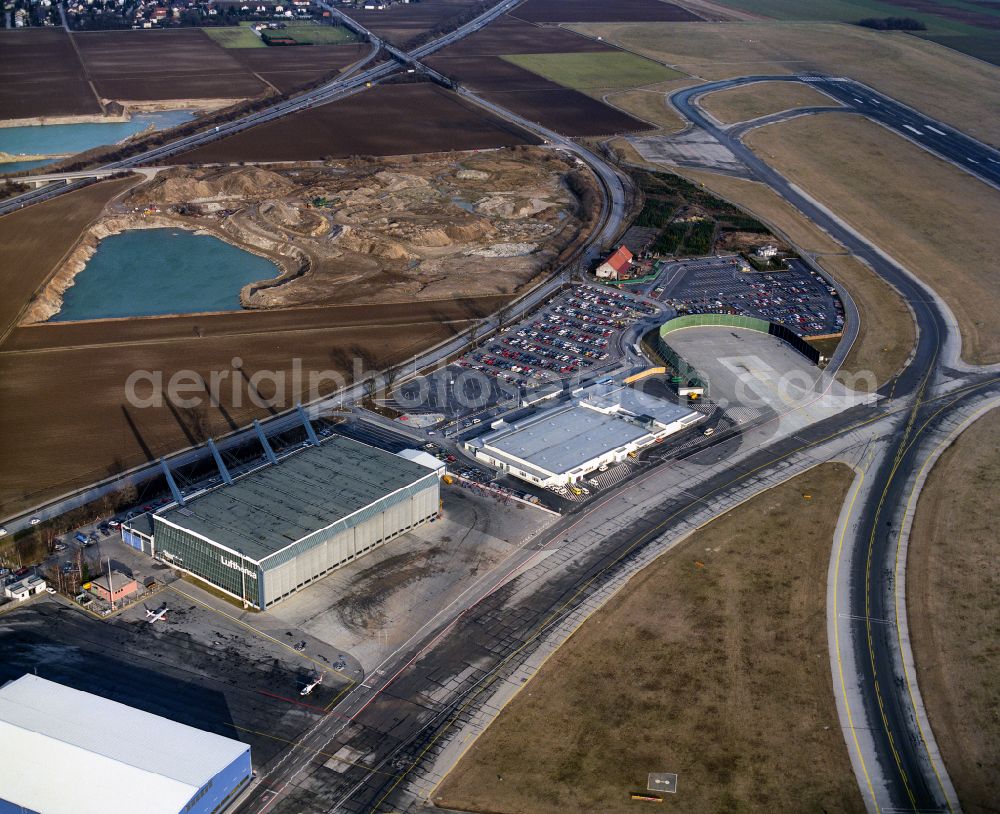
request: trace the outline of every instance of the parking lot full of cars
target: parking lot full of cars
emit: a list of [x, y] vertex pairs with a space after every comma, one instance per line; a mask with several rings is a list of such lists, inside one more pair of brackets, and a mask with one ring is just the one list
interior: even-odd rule
[[530, 387], [544, 381], [551, 381], [596, 369], [616, 360], [614, 337], [637, 319], [657, 313], [655, 306], [624, 292], [586, 285], [576, 287], [554, 299], [532, 319], [506, 329], [482, 348], [467, 354], [456, 362], [462, 368], [480, 371], [506, 382]]
[[733, 256], [684, 261], [669, 265], [660, 279], [671, 281], [664, 286], [654, 286], [653, 293], [681, 314], [736, 314], [759, 318], [785, 326], [804, 338], [840, 334], [844, 327], [844, 309], [836, 290], [830, 282], [798, 260], [790, 261], [785, 271], [745, 272], [741, 261]]

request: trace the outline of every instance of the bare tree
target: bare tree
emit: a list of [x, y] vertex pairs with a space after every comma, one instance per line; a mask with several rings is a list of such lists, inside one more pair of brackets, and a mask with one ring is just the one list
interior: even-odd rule
[[483, 327], [483, 323], [480, 321], [475, 321], [470, 325], [469, 334], [470, 344], [472, 348], [478, 347], [478, 341], [482, 333]]
[[390, 367], [385, 370], [383, 374], [387, 397], [391, 396], [392, 391], [395, 383], [398, 379], [399, 375], [399, 369], [396, 367]]
[[503, 327], [505, 322], [509, 319], [511, 312], [511, 303], [505, 303], [498, 307], [495, 313], [498, 321], [498, 329]]

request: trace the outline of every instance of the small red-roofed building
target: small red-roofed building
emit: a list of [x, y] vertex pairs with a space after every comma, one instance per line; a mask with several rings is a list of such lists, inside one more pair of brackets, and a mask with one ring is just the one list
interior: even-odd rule
[[602, 263], [596, 268], [596, 275], [599, 278], [610, 279], [620, 279], [627, 278], [629, 269], [633, 260], [633, 256], [630, 250], [626, 246], [622, 245]]

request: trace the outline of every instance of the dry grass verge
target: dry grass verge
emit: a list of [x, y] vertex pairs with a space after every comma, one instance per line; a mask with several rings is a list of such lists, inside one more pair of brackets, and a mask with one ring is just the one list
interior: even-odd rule
[[839, 102], [808, 85], [790, 82], [764, 82], [713, 92], [703, 97], [698, 103], [720, 122], [727, 124], [747, 121], [794, 108], [816, 106], [840, 106]]
[[[847, 288], [861, 315], [859, 332], [854, 345], [844, 361], [838, 379], [847, 382], [860, 382], [865, 379], [861, 374], [871, 371], [877, 384], [881, 385], [901, 369], [915, 345], [916, 333], [912, 314], [900, 295], [853, 255], [826, 255], [816, 258], [819, 265]], [[851, 374], [860, 374], [856, 380]]]
[[1000, 486], [1000, 410], [994, 410], [970, 426], [937, 461], [919, 499], [908, 554], [907, 591], [909, 623], [920, 689], [937, 744], [964, 811], [972, 813], [995, 812], [1000, 788], [1000, 688], [1000, 648], [997, 643], [997, 631], [1000, 627], [1000, 559], [997, 555], [996, 530], [1000, 515], [992, 497]]
[[661, 133], [674, 133], [683, 130], [687, 123], [667, 102], [667, 96], [677, 90], [690, 86], [692, 82], [688, 79], [665, 82], [650, 86], [622, 91], [604, 91], [600, 95], [606, 102], [636, 117], [654, 124], [661, 128]]
[[835, 708], [826, 635], [825, 586], [832, 538], [841, 507], [854, 475], [846, 466], [824, 464], [721, 516], [643, 571], [571, 637], [500, 714], [435, 792], [434, 802], [443, 807], [484, 812], [625, 812], [637, 809], [628, 792], [644, 789], [649, 771], [678, 771], [678, 795], [670, 801], [686, 812], [863, 810]]
[[916, 335], [911, 313], [898, 293], [856, 258], [843, 253], [844, 249], [787, 202], [763, 184], [708, 172], [685, 169], [678, 172], [691, 180], [701, 183], [717, 194], [741, 206], [784, 235], [802, 251], [815, 255], [818, 263], [848, 290], [859, 310], [860, 320], [859, 335], [842, 368], [845, 372], [873, 371], [877, 383], [882, 384], [901, 368], [915, 344]]
[[1000, 145], [1000, 119], [992, 112], [1000, 108], [1000, 68], [959, 53], [948, 48], [903, 34], [876, 32], [853, 25], [834, 23], [737, 22], [708, 25], [697, 23], [665, 23], [577, 24], [570, 27], [589, 36], [599, 37], [707, 80], [758, 74], [792, 74], [815, 71], [851, 77], [985, 141]]
[[1000, 330], [995, 313], [1000, 284], [995, 273], [1000, 241], [995, 221], [1000, 210], [1000, 193], [893, 133], [861, 117], [837, 113], [805, 117], [763, 127], [748, 134], [744, 140], [756, 152], [790, 180], [799, 185], [934, 289], [948, 304], [958, 320], [963, 342], [963, 357], [974, 364], [1000, 361]]
[[75, 244], [86, 227], [98, 216], [109, 201], [128, 187], [138, 182], [135, 178], [122, 178], [95, 184], [19, 211], [0, 217], [0, 290], [4, 291], [0, 303], [0, 342], [4, 338], [35, 291], [44, 284], [57, 265]]

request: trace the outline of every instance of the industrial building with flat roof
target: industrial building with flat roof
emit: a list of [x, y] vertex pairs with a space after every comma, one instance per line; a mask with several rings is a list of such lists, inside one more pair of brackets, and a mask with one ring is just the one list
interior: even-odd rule
[[501, 421], [492, 425], [491, 431], [466, 442], [466, 447], [478, 458], [521, 479], [544, 486], [566, 485], [583, 480], [591, 471], [622, 461], [628, 455], [697, 423], [704, 417], [697, 412], [625, 386], [610, 384], [599, 384], [574, 391], [571, 400], [537, 411], [526, 418], [511, 424]]
[[341, 436], [333, 436], [318, 446], [311, 446], [199, 496], [154, 515], [153, 546], [157, 557], [262, 610], [333, 570], [433, 517], [439, 512], [440, 496], [439, 472], [426, 465]]
[[222, 810], [244, 787], [252, 775], [250, 747], [238, 741], [191, 727], [29, 674], [0, 687], [0, 741], [3, 745], [3, 758], [0, 762], [0, 814], [110, 814], [209, 814]]

